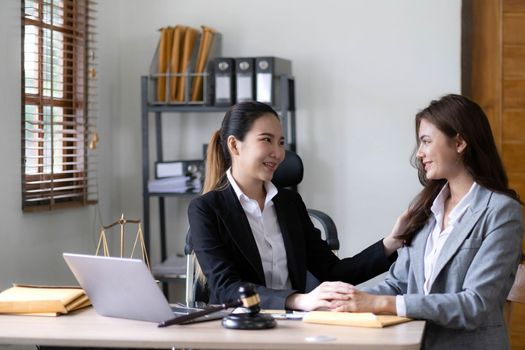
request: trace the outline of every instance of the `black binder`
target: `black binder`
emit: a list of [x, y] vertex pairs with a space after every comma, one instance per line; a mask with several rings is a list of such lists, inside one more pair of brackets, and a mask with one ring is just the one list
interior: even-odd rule
[[280, 82], [280, 76], [285, 75], [292, 76], [292, 65], [290, 60], [276, 57], [258, 57], [255, 59], [256, 73], [256, 100], [260, 102], [266, 103], [271, 105], [275, 108], [279, 108], [281, 106], [280, 95], [281, 97], [280, 90], [281, 87]]
[[254, 58], [235, 58], [236, 82], [236, 102], [251, 101], [255, 101], [255, 77]]
[[215, 85], [215, 106], [229, 106], [235, 104], [235, 80], [234, 76], [235, 68], [235, 62], [233, 58], [219, 57], [214, 59]]

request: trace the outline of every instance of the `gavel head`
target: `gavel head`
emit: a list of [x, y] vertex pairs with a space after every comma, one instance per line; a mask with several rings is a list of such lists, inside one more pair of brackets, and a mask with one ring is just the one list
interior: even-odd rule
[[242, 302], [242, 306], [250, 311], [250, 314], [257, 314], [260, 310], [260, 300], [259, 296], [255, 290], [254, 284], [246, 284], [240, 287], [239, 286], [240, 301]]
[[222, 323], [223, 327], [233, 329], [266, 329], [276, 327], [276, 320], [269, 314], [259, 313], [260, 309], [260, 300], [259, 296], [255, 290], [255, 286], [251, 284], [246, 284], [239, 287], [240, 298], [235, 302], [230, 305], [233, 306], [241, 306], [249, 312], [246, 312], [231, 314], [223, 318]]

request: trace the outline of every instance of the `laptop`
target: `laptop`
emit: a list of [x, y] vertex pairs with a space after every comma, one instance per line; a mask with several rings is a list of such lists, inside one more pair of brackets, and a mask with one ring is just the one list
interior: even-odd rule
[[[67, 253], [63, 253], [63, 257], [80, 285], [84, 289], [97, 313], [104, 316], [146, 321], [159, 323], [181, 315], [200, 310], [195, 308], [181, 308], [180, 305], [174, 308], [170, 306], [159, 286], [142, 260]], [[192, 322], [200, 322], [210, 320], [219, 319], [229, 314], [227, 311], [221, 311], [197, 318]]]

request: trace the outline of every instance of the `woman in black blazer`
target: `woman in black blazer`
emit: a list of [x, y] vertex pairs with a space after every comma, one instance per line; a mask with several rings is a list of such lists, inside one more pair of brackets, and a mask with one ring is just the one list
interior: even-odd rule
[[[397, 236], [396, 226], [388, 237], [374, 244], [352, 258], [340, 259], [332, 252], [313, 225], [300, 195], [287, 189], [276, 189], [271, 182], [274, 171], [284, 158], [284, 139], [278, 115], [270, 106], [256, 102], [243, 102], [234, 106], [226, 113], [220, 130], [215, 132], [208, 146], [205, 181], [203, 195], [191, 201], [188, 211], [193, 247], [210, 292], [210, 303], [220, 303], [237, 299], [239, 286], [247, 282], [255, 284], [263, 308], [311, 310], [321, 308], [329, 308], [333, 300], [346, 300], [351, 285], [363, 282], [387, 270], [397, 256], [396, 251], [403, 243]], [[340, 282], [325, 282], [309, 293], [305, 293], [307, 270], [321, 281], [344, 281]]]

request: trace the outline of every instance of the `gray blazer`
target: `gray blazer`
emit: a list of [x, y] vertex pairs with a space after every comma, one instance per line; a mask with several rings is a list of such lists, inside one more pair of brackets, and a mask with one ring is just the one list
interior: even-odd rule
[[513, 282], [521, 254], [521, 244], [523, 236], [523, 225], [522, 210], [519, 203], [507, 196], [493, 192], [480, 186], [471, 206], [456, 225], [447, 240], [436, 263], [435, 270], [429, 294], [425, 296], [423, 291], [424, 275], [424, 254], [427, 238], [434, 226], [435, 221], [432, 217], [425, 226], [414, 238], [411, 245], [401, 249], [397, 262], [392, 265], [386, 278], [383, 282], [372, 288], [365, 289], [368, 293], [387, 295], [403, 295], [408, 317], [428, 320], [422, 345], [426, 349], [509, 349], [509, 344], [502, 309]]

